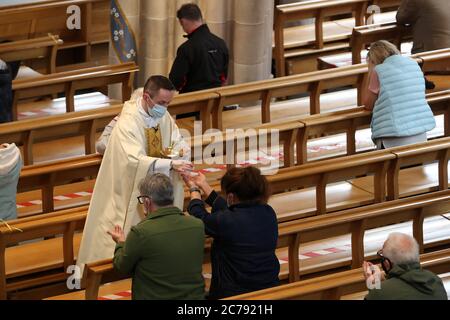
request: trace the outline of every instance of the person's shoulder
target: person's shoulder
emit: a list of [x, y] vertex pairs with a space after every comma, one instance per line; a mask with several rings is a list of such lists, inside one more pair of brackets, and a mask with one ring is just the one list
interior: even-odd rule
[[186, 53], [191, 49], [194, 44], [194, 42], [190, 39], [188, 39], [188, 40], [184, 42], [178, 47], [177, 52], [178, 54], [182, 53]]
[[222, 38], [213, 33], [210, 32], [211, 37], [213, 37], [217, 42], [226, 47], [227, 47], [225, 40]]
[[194, 227], [202, 227], [203, 229], [203, 222], [202, 220], [190, 215], [185, 215], [181, 218], [184, 219], [186, 223]]
[[396, 278], [390, 278], [381, 282], [381, 287], [378, 289], [371, 289], [365, 299], [368, 300], [386, 300], [391, 299], [388, 297], [392, 297], [396, 290], [397, 291], [402, 285], [402, 281]]

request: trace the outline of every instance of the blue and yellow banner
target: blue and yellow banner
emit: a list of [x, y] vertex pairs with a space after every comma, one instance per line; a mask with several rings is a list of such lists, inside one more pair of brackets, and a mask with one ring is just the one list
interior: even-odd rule
[[137, 50], [136, 39], [133, 31], [124, 13], [117, 0], [111, 0], [111, 42], [121, 62], [136, 62], [137, 58]]

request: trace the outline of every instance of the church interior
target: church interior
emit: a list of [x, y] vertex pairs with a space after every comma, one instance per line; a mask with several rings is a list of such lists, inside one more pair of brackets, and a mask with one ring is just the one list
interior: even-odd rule
[[[159, 106], [171, 123], [170, 140], [179, 131], [177, 139], [189, 147], [174, 156], [173, 144], [165, 145], [166, 133], [162, 123], [157, 154], [148, 141], [146, 158], [161, 158], [168, 161], [176, 199], [176, 186], [182, 186], [179, 209], [188, 216], [196, 193], [207, 203], [205, 192], [182, 180], [179, 167], [192, 166], [192, 176], [205, 176], [207, 186], [230, 203], [222, 177], [233, 169], [258, 168], [271, 190], [266, 206], [273, 208], [276, 234], [272, 255], [277, 259], [278, 285], [222, 296], [226, 299], [247, 300], [364, 300], [370, 293], [366, 272], [367, 263], [384, 268], [387, 238], [391, 234], [406, 234], [416, 245], [421, 268], [431, 271], [450, 298], [450, 202], [449, 179], [450, 134], [450, 9], [448, 0], [429, 0], [441, 8], [446, 45], [431, 40], [419, 48], [426, 24], [398, 22], [402, 6], [425, 13], [426, 9], [413, 9], [409, 0], [0, 0], [0, 144], [4, 144], [5, 156], [0, 152], [0, 300], [134, 300], [135, 274], [122, 274], [116, 270], [116, 258], [111, 250], [79, 267], [80, 248], [102, 247], [102, 241], [82, 234], [97, 227], [115, 248], [110, 236], [91, 220], [96, 208], [141, 208], [136, 173], [144, 161], [122, 149], [131, 162], [109, 167], [104, 159], [117, 159], [119, 130], [125, 130], [129, 106], [149, 105], [150, 119]], [[218, 48], [207, 51], [214, 67], [207, 66], [194, 47], [201, 41], [197, 27], [191, 33], [180, 8], [190, 2], [201, 8], [201, 28], [207, 25], [208, 40], [225, 45], [225, 68], [217, 77], [220, 83], [190, 88], [196, 77], [216, 76]], [[426, 138], [420, 143], [388, 146], [390, 135], [373, 138], [382, 106], [393, 117], [416, 118], [410, 127], [401, 119], [390, 119], [390, 125]], [[205, 229], [201, 270], [205, 292], [217, 285], [215, 254], [223, 243]], [[159, 74], [174, 84], [169, 101], [161, 102], [150, 91], [147, 79]], [[19, 165], [14, 182], [6, 170], [10, 148], [16, 148]], [[397, 66], [391, 56], [377, 66], [375, 42], [395, 51]], [[415, 108], [425, 107], [434, 126], [425, 130]], [[98, 151], [98, 144], [111, 124], [111, 143], [104, 153]], [[176, 66], [190, 62], [189, 72], [182, 75], [181, 85], [176, 82]], [[100, 197], [100, 188], [108, 189], [116, 198]], [[135, 226], [121, 220], [126, 235]], [[391, 267], [381, 285], [393, 277]], [[368, 97], [374, 96], [374, 106], [367, 108]], [[119, 171], [128, 169], [138, 161], [137, 171]], [[214, 214], [214, 206], [206, 205], [209, 216]], [[431, 39], [434, 31], [426, 31], [424, 36]], [[376, 75], [377, 91], [371, 89]], [[125, 197], [130, 202], [115, 204]], [[9, 75], [9, 84], [2, 80]]]

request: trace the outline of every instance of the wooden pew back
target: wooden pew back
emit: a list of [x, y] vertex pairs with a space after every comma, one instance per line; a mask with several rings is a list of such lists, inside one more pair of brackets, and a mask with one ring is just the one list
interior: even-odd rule
[[[345, 271], [288, 284], [276, 287], [227, 298], [225, 300], [314, 300], [318, 299], [325, 300], [339, 300], [342, 296], [354, 293], [362, 292], [367, 290], [367, 286], [362, 267], [347, 271]], [[434, 252], [420, 255], [421, 267], [437, 274], [447, 273], [450, 269], [450, 249], [445, 249]]]
[[[310, 53], [341, 50], [349, 48], [348, 39], [349, 41], [351, 33], [325, 38], [324, 37], [324, 22], [330, 17], [339, 15], [352, 13], [355, 20], [354, 26], [360, 26], [364, 25], [368, 6], [375, 4], [381, 8], [397, 9], [400, 2], [399, 0], [380, 0], [376, 1], [366, 0], [329, 0], [325, 1], [310, 1], [276, 6], [274, 22], [274, 38], [275, 43], [274, 56], [276, 64], [277, 77], [286, 76], [286, 48], [284, 39], [284, 35], [286, 22], [294, 21], [302, 19], [315, 19], [315, 38], [314, 42], [308, 45], [313, 47]], [[330, 45], [327, 50], [326, 44], [335, 43], [334, 45]], [[289, 49], [293, 49], [291, 44]], [[341, 43], [336, 43], [337, 41], [341, 41]]]
[[[47, 35], [48, 33], [57, 34], [64, 40], [64, 45], [60, 46], [60, 50], [66, 50], [79, 49], [77, 58], [83, 61], [90, 61], [95, 47], [99, 44], [108, 44], [110, 37], [109, 23], [110, 15], [110, 0], [72, 0], [68, 1], [60, 0], [41, 3], [33, 3], [14, 5], [6, 7], [0, 7], [0, 34], [5, 38], [9, 40], [21, 40], [39, 37]], [[72, 12], [67, 13], [67, 8], [72, 5], [77, 5], [80, 9], [80, 14], [81, 28], [77, 29], [69, 29], [67, 26], [67, 21]]]
[[[75, 232], [83, 229], [86, 217], [86, 211], [87, 207], [82, 207], [25, 219], [15, 220], [0, 225], [0, 299], [6, 299], [9, 292], [31, 287], [65, 280], [69, 276], [66, 272], [67, 268], [75, 263], [74, 248], [74, 236]], [[5, 257], [8, 256], [8, 252], [16, 250], [20, 245], [17, 244], [24, 241], [36, 240], [47, 237], [61, 236], [62, 246], [61, 258], [62, 264], [47, 266], [36, 265], [27, 270], [22, 270], [17, 273], [7, 274]], [[59, 272], [46, 273], [43, 271], [51, 271], [57, 269]], [[45, 273], [38, 275], [39, 272]], [[9, 264], [13, 264], [10, 260]]]
[[[320, 94], [326, 90], [338, 89], [348, 86], [356, 87], [358, 91], [358, 105], [362, 105], [362, 93], [365, 88], [368, 70], [366, 64], [359, 64], [346, 67], [318, 71], [314, 72], [243, 84], [223, 87], [216, 90], [220, 97], [212, 112], [212, 127], [223, 130], [222, 114], [224, 106], [237, 103], [261, 101], [261, 118], [263, 123], [269, 123], [271, 120], [271, 99], [274, 98], [300, 94], [308, 94], [310, 97], [310, 115], [321, 113], [320, 100]], [[440, 68], [446, 68], [450, 60], [450, 49], [443, 49], [424, 53], [416, 54], [411, 57], [423, 65], [423, 70], [436, 70]]]
[[18, 102], [20, 99], [37, 97], [54, 94], [63, 93], [65, 94], [67, 112], [74, 112], [74, 98], [77, 90], [97, 88], [103, 88], [108, 85], [118, 83], [122, 83], [122, 100], [127, 101], [131, 96], [133, 85], [134, 74], [138, 71], [138, 67], [133, 63], [122, 63], [124, 64], [111, 65], [81, 69], [74, 71], [61, 72], [43, 76], [38, 78], [17, 80], [13, 81], [13, 90], [14, 94], [13, 107], [13, 120], [17, 120], [17, 114]]
[[[366, 207], [349, 210], [317, 217], [302, 219], [286, 223], [280, 223], [277, 248], [288, 248], [289, 258], [289, 272], [287, 276], [290, 282], [300, 283], [300, 273], [305, 273], [300, 270], [298, 257], [300, 244], [313, 241], [317, 241], [341, 235], [352, 234], [352, 256], [351, 265], [352, 269], [360, 267], [364, 258], [364, 234], [366, 230], [401, 222], [408, 220], [413, 220], [414, 230], [423, 230], [423, 217], [434, 216], [448, 212], [450, 208], [450, 190], [446, 190], [435, 193], [373, 205]], [[117, 274], [114, 270], [111, 258], [86, 265], [85, 271], [86, 287], [86, 300], [94, 300], [98, 298], [98, 292], [100, 284], [127, 278], [126, 276]], [[348, 262], [339, 262], [313, 271], [320, 272], [349, 264]], [[279, 292], [278, 288], [284, 288], [283, 286], [261, 291], [261, 293]], [[242, 299], [254, 295], [259, 296], [260, 291], [236, 297]], [[422, 242], [418, 239], [423, 253], [423, 236]], [[374, 256], [370, 256], [365, 258], [373, 260]], [[280, 274], [280, 278], [284, 279], [285, 275]], [[316, 278], [307, 281], [313, 282]], [[417, 236], [415, 231], [413, 236]]]
[[63, 41], [56, 35], [49, 34], [49, 35], [43, 37], [4, 43], [0, 44], [0, 59], [7, 62], [37, 59], [44, 59], [47, 61], [46, 68], [46, 73], [54, 73], [56, 69], [56, 55], [59, 46], [63, 44]]
[[399, 50], [403, 41], [412, 39], [412, 28], [398, 25], [394, 22], [388, 23], [377, 26], [365, 26], [355, 27], [353, 30], [350, 42], [352, 53], [352, 64], [357, 64], [361, 63], [361, 51], [366, 48], [370, 44], [379, 40], [386, 40], [391, 42], [397, 46]]

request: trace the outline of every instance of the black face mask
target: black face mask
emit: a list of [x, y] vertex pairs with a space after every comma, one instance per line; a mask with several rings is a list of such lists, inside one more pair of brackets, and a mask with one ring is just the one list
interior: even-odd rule
[[[392, 270], [392, 263], [388, 258], [383, 255], [382, 250], [379, 250], [377, 253], [377, 254], [381, 259], [381, 264], [382, 268], [386, 275]], [[385, 263], [386, 261], [389, 266], [389, 268], [386, 268]]]

